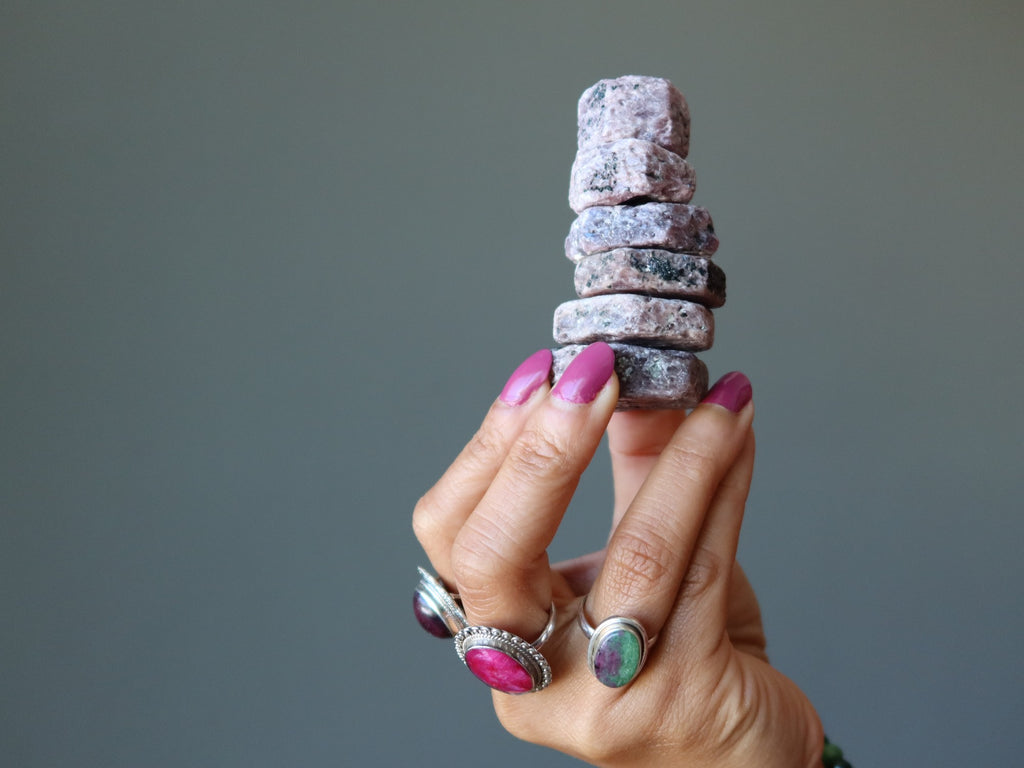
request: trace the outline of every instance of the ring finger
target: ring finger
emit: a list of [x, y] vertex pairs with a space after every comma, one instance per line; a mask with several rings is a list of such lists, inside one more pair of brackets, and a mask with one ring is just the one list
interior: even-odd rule
[[[609, 542], [605, 564], [583, 609], [591, 626], [611, 616], [626, 616], [636, 620], [652, 638], [660, 632], [686, 583], [692, 578], [693, 555], [708, 513], [721, 483], [743, 452], [753, 415], [748, 379], [740, 374], [730, 374], [723, 378], [678, 429], [622, 519]], [[625, 670], [610, 670], [604, 683], [616, 687], [629, 681], [639, 670], [639, 665]], [[640, 647], [636, 650], [642, 660], [643, 640], [632, 640]]]

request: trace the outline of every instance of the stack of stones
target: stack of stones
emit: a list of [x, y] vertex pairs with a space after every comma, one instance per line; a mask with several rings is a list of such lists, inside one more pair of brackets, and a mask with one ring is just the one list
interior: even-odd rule
[[689, 147], [689, 111], [683, 95], [666, 79], [628, 76], [599, 82], [584, 92], [578, 105], [578, 150], [571, 174], [569, 202], [577, 217], [565, 242], [566, 256], [575, 263], [575, 289], [580, 298], [560, 305], [554, 314], [554, 339], [561, 347], [554, 351], [554, 378], [558, 378], [572, 359], [590, 342], [607, 341], [615, 352], [620, 389], [619, 408], [691, 408], [707, 393], [708, 369], [694, 353], [712, 347], [714, 331], [712, 310], [725, 303], [725, 273], [709, 259], [719, 246], [708, 210], [689, 204], [695, 189], [695, 173], [686, 159]]

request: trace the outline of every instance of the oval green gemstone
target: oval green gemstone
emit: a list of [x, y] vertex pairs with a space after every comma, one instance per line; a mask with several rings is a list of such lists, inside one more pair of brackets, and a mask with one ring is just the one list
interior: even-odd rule
[[630, 682], [638, 673], [643, 653], [641, 640], [633, 630], [623, 627], [609, 631], [602, 635], [592, 657], [593, 672], [599, 682], [610, 687], [621, 687]]

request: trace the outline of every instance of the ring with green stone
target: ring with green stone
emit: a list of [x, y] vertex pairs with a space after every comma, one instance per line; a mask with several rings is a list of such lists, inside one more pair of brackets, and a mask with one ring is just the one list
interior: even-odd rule
[[586, 617], [584, 604], [578, 613], [578, 625], [589, 639], [588, 650], [588, 666], [598, 681], [607, 687], [618, 688], [628, 685], [638, 676], [646, 660], [649, 650], [657, 637], [649, 639], [643, 625], [635, 619], [622, 616], [609, 617], [593, 627]]

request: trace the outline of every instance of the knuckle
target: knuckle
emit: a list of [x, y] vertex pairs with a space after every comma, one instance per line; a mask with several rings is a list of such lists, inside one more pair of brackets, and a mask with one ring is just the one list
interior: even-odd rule
[[421, 545], [426, 545], [434, 536], [439, 526], [439, 522], [437, 518], [438, 508], [434, 500], [434, 494], [430, 490], [417, 501], [414, 507], [412, 517], [412, 525], [414, 533]]
[[631, 739], [628, 743], [622, 743], [621, 736], [615, 729], [609, 728], [606, 718], [588, 718], [582, 729], [578, 739], [588, 762], [599, 765], [614, 764], [626, 753], [630, 752], [634, 746]]
[[663, 537], [649, 530], [642, 533], [620, 530], [615, 537], [614, 546], [609, 549], [609, 561], [606, 567], [611, 577], [612, 588], [628, 601], [643, 599], [662, 589], [670, 575], [675, 555], [668, 541]]
[[468, 463], [480, 468], [493, 466], [500, 463], [506, 449], [506, 443], [502, 436], [492, 430], [482, 427], [472, 437], [463, 449], [462, 456]]
[[588, 712], [577, 714], [579, 719], [574, 729], [574, 739], [576, 748], [588, 763], [599, 765], [615, 765], [627, 763], [630, 755], [635, 756], [636, 750], [642, 746], [650, 746], [653, 735], [650, 723], [624, 731], [622, 723], [635, 719], [628, 716], [624, 719], [616, 709], [604, 710], [591, 708]]
[[718, 458], [705, 444], [692, 440], [682, 440], [669, 445], [667, 450], [669, 458], [678, 474], [686, 479], [698, 482], [703, 481], [718, 474]]
[[698, 546], [691, 557], [680, 592], [681, 596], [687, 599], [693, 599], [700, 596], [719, 580], [725, 568], [725, 564], [722, 557], [706, 547]]
[[493, 701], [496, 716], [504, 729], [510, 734], [521, 740], [533, 742], [542, 741], [546, 735], [543, 728], [543, 721], [539, 721], [531, 709], [523, 707], [521, 702], [509, 697], [495, 697]]
[[511, 471], [528, 480], [533, 480], [559, 473], [569, 466], [569, 461], [566, 446], [554, 435], [539, 429], [531, 429], [523, 433], [508, 457], [508, 466]]
[[645, 729], [631, 728], [626, 730], [621, 727], [623, 720], [602, 707], [572, 707], [571, 718], [524, 706], [522, 700], [509, 697], [495, 697], [494, 702], [495, 713], [503, 728], [518, 739], [552, 747], [569, 753], [594, 765], [612, 765], [619, 764], [645, 742]]
[[477, 526], [466, 525], [457, 535], [451, 549], [451, 567], [461, 593], [466, 597], [477, 596], [478, 599], [491, 590], [500, 573], [507, 569], [506, 559], [502, 554], [496, 531], [488, 531]]

